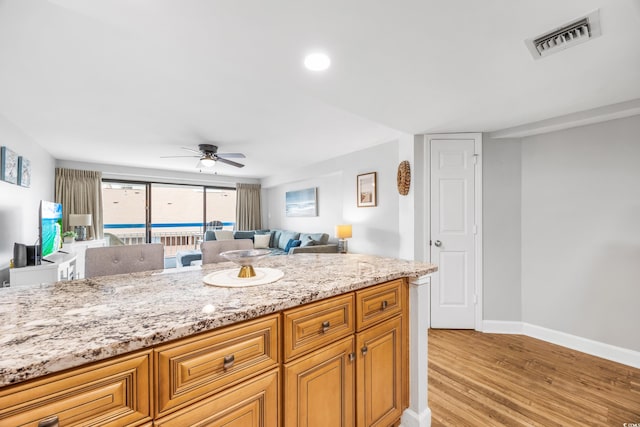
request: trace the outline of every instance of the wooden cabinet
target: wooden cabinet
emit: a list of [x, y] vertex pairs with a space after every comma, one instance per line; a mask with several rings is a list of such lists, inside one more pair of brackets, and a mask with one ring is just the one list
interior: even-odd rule
[[53, 415], [58, 416], [61, 426], [91, 425], [110, 426], [158, 426], [167, 427], [178, 426], [275, 427], [336, 426], [343, 427], [396, 426], [408, 403], [407, 312], [407, 293], [405, 280], [395, 280], [382, 284], [178, 340], [146, 350], [0, 389], [0, 426], [37, 426], [38, 422]]
[[285, 365], [284, 372], [284, 427], [325, 426], [348, 427], [354, 425], [355, 390], [354, 383], [355, 364], [354, 360], [354, 337], [349, 337], [322, 348]]
[[37, 426], [40, 421], [53, 416], [57, 417], [61, 426], [99, 425], [104, 426], [138, 426], [151, 420], [150, 398], [152, 394], [151, 383], [151, 351], [144, 351], [131, 354], [41, 379], [27, 382], [8, 388], [0, 389], [0, 426]]
[[369, 328], [357, 334], [357, 344], [356, 348], [357, 360], [357, 378], [356, 387], [358, 391], [357, 408], [358, 425], [371, 426], [388, 426], [400, 418], [403, 410], [402, 367], [402, 343], [403, 337], [402, 316], [397, 316], [392, 319]]
[[279, 366], [278, 345], [279, 315], [276, 314], [221, 329], [157, 347], [154, 352], [155, 358], [157, 391], [156, 400], [156, 417], [160, 417], [235, 384], [239, 383], [252, 376]]
[[227, 390], [189, 406], [170, 415], [157, 420], [154, 425], [158, 427], [208, 426], [241, 427], [277, 427], [279, 418], [279, 368], [243, 382]]
[[407, 375], [406, 314], [407, 304], [404, 280], [395, 280], [387, 283], [290, 310], [283, 312], [285, 362], [283, 375], [284, 409], [284, 427], [311, 425], [385, 427], [397, 424], [408, 403]]

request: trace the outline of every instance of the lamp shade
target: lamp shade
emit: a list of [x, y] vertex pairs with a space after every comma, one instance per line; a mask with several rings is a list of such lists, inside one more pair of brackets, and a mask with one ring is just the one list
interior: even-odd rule
[[69, 225], [72, 226], [91, 226], [92, 224], [92, 215], [90, 214], [70, 214], [69, 217]]
[[348, 224], [344, 224], [342, 225], [336, 225], [335, 228], [335, 237], [341, 239], [351, 238], [352, 236], [352, 225]]

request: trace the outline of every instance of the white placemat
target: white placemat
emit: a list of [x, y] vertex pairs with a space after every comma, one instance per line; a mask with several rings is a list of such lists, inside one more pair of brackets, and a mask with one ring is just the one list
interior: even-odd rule
[[284, 276], [284, 272], [278, 269], [266, 268], [254, 268], [256, 276], [249, 278], [237, 278], [240, 268], [231, 269], [223, 270], [208, 274], [203, 278], [203, 282], [208, 285], [224, 287], [244, 287], [260, 285], [275, 282]]

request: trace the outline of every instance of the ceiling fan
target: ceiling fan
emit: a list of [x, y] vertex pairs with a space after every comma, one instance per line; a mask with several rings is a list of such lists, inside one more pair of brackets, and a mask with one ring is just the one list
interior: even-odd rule
[[180, 156], [161, 156], [161, 158], [172, 158], [187, 157], [200, 158], [200, 164], [205, 167], [213, 167], [217, 161], [233, 166], [241, 168], [245, 165], [228, 159], [231, 158], [245, 158], [245, 155], [241, 153], [217, 153], [218, 148], [216, 145], [208, 144], [198, 144], [198, 151], [190, 148], [182, 147], [182, 149], [195, 153], [198, 155]]

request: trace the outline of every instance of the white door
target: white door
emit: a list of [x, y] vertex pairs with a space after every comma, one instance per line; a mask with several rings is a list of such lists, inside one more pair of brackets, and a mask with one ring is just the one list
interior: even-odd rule
[[456, 137], [436, 136], [428, 138], [430, 159], [430, 238], [431, 262], [438, 264], [438, 272], [433, 275], [431, 285], [431, 327], [435, 328], [476, 329], [476, 234], [477, 230], [476, 215], [476, 164], [478, 160], [477, 150], [480, 136], [474, 133], [467, 137], [458, 134]]

